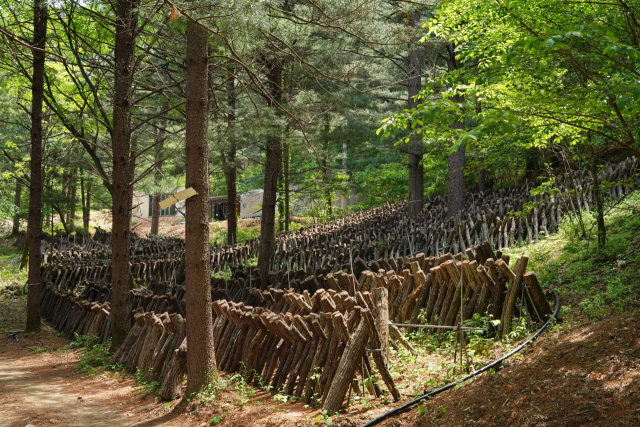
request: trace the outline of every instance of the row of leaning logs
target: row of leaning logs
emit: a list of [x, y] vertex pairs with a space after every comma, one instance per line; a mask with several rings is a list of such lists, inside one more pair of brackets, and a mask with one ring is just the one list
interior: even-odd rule
[[[279, 311], [294, 305], [317, 312], [319, 308], [334, 309], [344, 312], [361, 302], [354, 298], [360, 294], [365, 294], [378, 287], [387, 289], [389, 302], [389, 316], [393, 323], [407, 323], [416, 324], [421, 319], [432, 325], [452, 326], [461, 320], [468, 320], [475, 314], [490, 315], [495, 319], [502, 319], [500, 335], [509, 333], [513, 313], [520, 315], [523, 308], [534, 321], [544, 321], [551, 311], [535, 273], [526, 271], [527, 257], [520, 258], [511, 269], [509, 256], [495, 255], [488, 241], [454, 257], [449, 253], [439, 257], [426, 257], [422, 253], [410, 258], [381, 260], [369, 263], [359, 262], [358, 276], [340, 271], [322, 276], [310, 276], [304, 281], [315, 284], [315, 293], [302, 286], [285, 289], [271, 288], [263, 291], [257, 288], [248, 291], [250, 296], [241, 300], [247, 304]], [[392, 327], [392, 334], [399, 336]]]
[[[443, 196], [434, 196], [426, 199], [422, 215], [416, 219], [408, 218], [403, 205], [394, 205], [355, 214], [329, 224], [316, 226], [279, 236], [272, 262], [272, 270], [301, 268], [311, 273], [316, 273], [317, 269], [336, 264], [345, 269], [355, 256], [366, 260], [383, 257], [396, 257], [422, 252], [429, 256], [438, 256], [444, 253], [464, 251], [486, 240], [499, 250], [510, 247], [517, 243], [531, 242], [556, 231], [561, 215], [568, 212], [574, 214], [583, 209], [592, 209], [594, 205], [590, 177], [586, 170], [567, 171], [556, 179], [555, 185], [558, 193], [531, 195], [532, 186], [528, 184], [523, 186], [491, 192], [469, 194], [467, 206], [460, 214], [452, 218], [448, 216]], [[632, 157], [614, 166], [610, 166], [600, 171], [600, 180], [614, 183], [608, 187], [609, 196], [617, 201], [639, 184], [638, 158]], [[513, 214], [525, 210], [526, 205], [530, 208], [524, 216]]]
[[[562, 212], [592, 207], [591, 191], [569, 191], [573, 189], [588, 190], [590, 184], [585, 171], [574, 171], [558, 178], [558, 182], [569, 196], [552, 196], [547, 199], [529, 196], [528, 187], [515, 188], [482, 195], [471, 194], [466, 212], [456, 218], [445, 219], [447, 214], [436, 196], [427, 200], [422, 218], [416, 220], [407, 218], [401, 206], [379, 208], [291, 234], [280, 236], [276, 253], [286, 257], [285, 270], [270, 272], [269, 283], [275, 287], [314, 290], [328, 287], [325, 278], [330, 272], [358, 270], [357, 261], [364, 259], [396, 259], [398, 267], [391, 266], [399, 275], [403, 267], [401, 259], [422, 250], [426, 256], [436, 256], [447, 252], [456, 253], [460, 249], [468, 250], [485, 240], [499, 250], [525, 240], [535, 240], [540, 233], [545, 234], [555, 231]], [[65, 251], [56, 251], [45, 254], [43, 262], [43, 281], [49, 281], [62, 290], [73, 290], [84, 287], [91, 283], [110, 283], [110, 251], [104, 247], [83, 251], [76, 248]], [[175, 238], [142, 239], [135, 236], [132, 240], [132, 272], [137, 283], [145, 286], [152, 280], [172, 282], [177, 285], [182, 285], [183, 274], [178, 274], [182, 260], [183, 242]], [[233, 271], [238, 272], [231, 282], [212, 283], [212, 288], [222, 290], [233, 300], [245, 300], [248, 296], [246, 289], [261, 285], [257, 271], [246, 271], [242, 277], [240, 265], [255, 252], [256, 240], [244, 245], [218, 247], [212, 251], [211, 260], [215, 270], [231, 263]], [[631, 177], [637, 177], [637, 159], [631, 158], [614, 167], [605, 168], [601, 172], [602, 179], [620, 183]], [[526, 201], [538, 202], [526, 216], [509, 216], [508, 212], [520, 210]], [[611, 197], [621, 197], [630, 191], [631, 185], [610, 185]], [[64, 235], [57, 240], [65, 242]], [[388, 271], [388, 266], [380, 266]]]
[[[213, 308], [215, 313], [214, 328], [214, 342], [217, 349], [216, 360], [219, 369], [230, 372], [243, 372], [247, 381], [302, 399], [309, 404], [313, 399], [330, 408], [340, 407], [350, 385], [358, 389], [366, 383], [358, 380], [368, 378], [374, 373], [368, 349], [379, 349], [383, 340], [376, 327], [375, 315], [377, 311], [369, 295], [357, 294], [363, 305], [355, 305], [343, 312], [331, 305], [319, 306], [315, 310], [307, 296], [276, 292], [280, 303], [288, 301], [285, 295], [294, 298], [286, 304], [276, 304], [276, 309], [290, 308], [284, 313], [222, 300], [214, 301]], [[400, 395], [389, 373], [386, 360], [374, 354], [374, 362], [393, 398], [398, 401]], [[378, 385], [371, 385], [373, 394], [379, 396], [383, 393]], [[348, 367], [342, 366], [347, 359], [352, 362]]]
[[171, 400], [182, 395], [182, 383], [186, 370], [186, 354], [187, 348], [185, 319], [178, 313], [164, 313], [157, 315], [152, 311], [144, 313], [141, 307], [133, 311], [134, 324], [124, 341], [112, 357], [113, 362], [123, 365], [127, 371], [143, 375], [147, 382], [157, 381], [160, 385], [160, 396], [167, 400]]
[[427, 324], [450, 326], [469, 319], [476, 313], [482, 316], [487, 315], [500, 320], [497, 337], [502, 338], [510, 332], [514, 314], [522, 315], [524, 308], [533, 321], [545, 321], [552, 311], [534, 271], [526, 271], [528, 257], [517, 259], [513, 270], [509, 267], [510, 257], [503, 255], [497, 258], [489, 242], [485, 242], [454, 257], [449, 253], [437, 258], [417, 254], [404, 268], [399, 276], [393, 269], [386, 270], [380, 266], [390, 267], [393, 260], [373, 262], [368, 265], [361, 263], [360, 290], [367, 291], [376, 284], [389, 290], [390, 319], [395, 323], [417, 324], [421, 317]]
[[62, 292], [56, 289], [50, 284], [45, 284], [41, 290], [41, 314], [43, 318], [48, 319], [56, 330], [63, 332], [68, 339], [73, 338], [75, 334], [82, 335], [96, 335], [99, 342], [105, 342], [111, 337], [112, 323], [109, 302], [102, 303], [88, 300], [69, 292]]
[[[109, 282], [111, 278], [111, 252], [109, 247], [101, 244], [88, 250], [72, 242], [79, 239], [75, 235], [57, 235], [53, 237], [44, 234], [43, 242], [48, 248], [43, 255], [42, 270], [43, 280], [53, 282], [59, 289], [71, 290], [95, 282]], [[134, 235], [130, 240], [131, 272], [136, 282], [144, 285], [152, 280], [182, 282], [184, 278], [180, 271], [184, 256], [184, 240], [173, 237], [155, 236], [147, 240]], [[223, 246], [212, 248], [210, 261], [214, 272], [223, 269], [228, 265], [241, 266], [256, 253], [258, 242], [254, 241], [245, 245]], [[109, 233], [102, 230], [96, 230], [97, 239], [105, 240]], [[83, 236], [82, 241], [92, 240]], [[50, 242], [56, 242], [55, 246]]]

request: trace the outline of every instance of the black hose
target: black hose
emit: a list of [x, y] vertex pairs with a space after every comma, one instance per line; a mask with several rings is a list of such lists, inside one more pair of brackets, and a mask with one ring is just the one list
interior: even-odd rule
[[370, 427], [376, 425], [390, 417], [395, 415], [419, 403], [424, 400], [436, 395], [472, 378], [497, 366], [505, 360], [522, 350], [526, 346], [534, 341], [548, 326], [552, 320], [557, 320], [560, 304], [560, 300], [556, 291], [552, 290], [555, 300], [555, 308], [553, 314], [537, 332], [517, 348], [501, 358], [466, 376], [420, 397], [401, 406], [381, 415], [361, 427]]

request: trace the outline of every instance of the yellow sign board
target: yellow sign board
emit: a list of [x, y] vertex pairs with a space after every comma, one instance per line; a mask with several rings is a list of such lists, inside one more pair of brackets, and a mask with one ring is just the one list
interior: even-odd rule
[[161, 209], [165, 209], [174, 204], [182, 200], [184, 200], [194, 195], [199, 194], [191, 187], [170, 196], [159, 203]]

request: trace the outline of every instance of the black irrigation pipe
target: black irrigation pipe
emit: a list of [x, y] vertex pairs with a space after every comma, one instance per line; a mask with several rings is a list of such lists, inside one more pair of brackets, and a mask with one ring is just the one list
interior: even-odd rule
[[537, 332], [521, 345], [503, 357], [464, 377], [426, 394], [397, 408], [385, 413], [363, 425], [362, 427], [372, 427], [393, 416], [419, 403], [424, 400], [434, 396], [449, 389], [497, 366], [505, 360], [514, 355], [538, 338], [546, 329], [553, 320], [557, 320], [560, 304], [560, 300], [556, 291], [552, 290], [555, 300], [555, 308], [553, 314]]

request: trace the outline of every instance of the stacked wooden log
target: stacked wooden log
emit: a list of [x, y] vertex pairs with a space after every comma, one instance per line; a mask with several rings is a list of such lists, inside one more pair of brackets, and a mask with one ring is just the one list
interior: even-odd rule
[[[212, 251], [211, 262], [215, 272], [231, 266], [231, 279], [211, 278], [211, 291], [215, 315], [214, 336], [218, 366], [230, 372], [244, 372], [250, 381], [311, 401], [316, 398], [330, 414], [341, 407], [347, 388], [365, 386], [352, 380], [372, 376], [372, 359], [393, 397], [398, 395], [387, 369], [386, 347], [402, 345], [415, 352], [396, 326], [385, 327], [389, 322], [454, 326], [478, 314], [500, 319], [497, 336], [504, 339], [511, 331], [513, 318], [527, 316], [533, 321], [543, 321], [552, 312], [535, 273], [527, 270], [528, 259], [523, 257], [512, 264], [499, 250], [556, 231], [562, 213], [591, 209], [590, 179], [582, 170], [556, 179], [562, 193], [549, 196], [529, 196], [529, 186], [470, 196], [467, 209], [456, 218], [447, 218], [443, 197], [428, 198], [422, 217], [408, 219], [404, 205], [373, 209], [334, 222], [279, 236], [268, 288], [263, 290], [259, 270], [242, 266], [256, 253], [257, 240], [241, 245], [219, 247]], [[132, 274], [145, 288], [131, 291], [133, 329], [114, 359], [132, 371], [141, 370], [150, 381], [161, 381], [164, 398], [177, 397], [184, 374], [187, 348], [183, 328], [186, 314], [184, 276], [184, 242], [178, 239], [132, 239], [131, 253]], [[42, 314], [69, 337], [78, 334], [97, 334], [102, 342], [110, 337], [110, 233], [99, 230], [94, 237], [96, 245], [62, 236], [50, 239], [43, 263]], [[638, 161], [634, 158], [601, 171], [601, 180], [615, 183], [607, 188], [612, 199], [623, 197], [632, 187], [621, 182], [630, 180], [638, 184]], [[527, 204], [532, 207], [524, 214], [514, 215]], [[380, 395], [379, 386], [370, 384], [373, 394]]]
[[[414, 257], [374, 261], [367, 264], [360, 260], [356, 260], [358, 276], [341, 271], [318, 276], [310, 276], [301, 282], [296, 278], [290, 281], [283, 279], [274, 280], [277, 286], [264, 290], [254, 288], [246, 292], [239, 301], [249, 305], [280, 310], [287, 310], [294, 306], [307, 311], [322, 304], [326, 307], [332, 306], [341, 312], [363, 302], [371, 303], [370, 292], [375, 288], [385, 288], [389, 296], [389, 317], [395, 323], [417, 323], [421, 315], [429, 324], [451, 326], [458, 322], [470, 319], [474, 314], [489, 315], [506, 323], [513, 315], [516, 300], [522, 297], [522, 291], [527, 295], [527, 313], [536, 321], [542, 321], [551, 312], [534, 272], [525, 272], [527, 258], [523, 257], [514, 265], [515, 273], [509, 266], [509, 258], [505, 256], [498, 258], [487, 241], [453, 257], [450, 252], [440, 257], [427, 257], [421, 253]], [[503, 315], [504, 300], [509, 292], [515, 299], [508, 306], [511, 312]], [[314, 283], [315, 292], [300, 283]], [[522, 269], [522, 278], [518, 278], [517, 272]], [[536, 296], [534, 304], [529, 294]], [[519, 291], [511, 291], [515, 286]]]
[[[315, 399], [319, 402], [343, 400], [347, 389], [332, 392], [338, 383], [350, 385], [360, 373], [360, 378], [369, 378], [373, 372], [367, 346], [373, 345], [379, 350], [380, 340], [371, 337], [378, 336], [372, 312], [377, 313], [375, 306], [367, 309], [364, 295], [357, 294], [363, 305], [358, 305], [355, 299], [351, 298], [355, 304], [348, 309], [341, 303], [342, 311], [336, 309], [341, 298], [333, 299], [329, 293], [323, 293], [318, 297], [309, 299], [308, 296], [272, 290], [268, 293], [277, 297], [278, 301], [273, 301], [274, 309], [288, 310], [284, 313], [261, 307], [253, 307], [221, 300], [213, 303], [213, 309], [216, 314], [214, 324], [214, 338], [218, 368], [230, 372], [244, 372], [248, 381], [303, 399], [308, 403]], [[376, 365], [384, 378], [393, 397], [397, 400], [400, 396], [390, 376], [385, 361], [376, 359]], [[355, 363], [353, 370], [341, 370], [338, 360], [354, 359]], [[378, 386], [377, 394], [382, 393]], [[357, 343], [354, 350], [354, 339]]]
[[184, 318], [178, 313], [163, 313], [157, 316], [153, 311], [144, 312], [139, 307], [133, 314], [135, 322], [125, 340], [113, 356], [113, 361], [122, 365], [130, 372], [137, 372], [144, 377], [147, 382], [157, 381], [160, 385], [160, 395], [168, 401], [182, 395], [181, 385], [186, 371], [186, 327]]
[[[469, 195], [467, 208], [456, 218], [447, 218], [443, 196], [428, 197], [422, 216], [416, 219], [407, 217], [404, 205], [398, 205], [374, 209], [325, 224], [278, 236], [269, 281], [271, 286], [312, 291], [327, 287], [325, 276], [339, 270], [359, 274], [358, 259], [367, 260], [370, 268], [378, 270], [370, 261], [393, 260], [399, 267], [380, 265], [385, 270], [393, 269], [399, 275], [407, 258], [419, 252], [436, 257], [448, 252], [455, 253], [468, 250], [485, 241], [500, 250], [556, 231], [562, 213], [593, 208], [590, 189], [591, 181], [586, 171], [574, 171], [558, 177], [555, 184], [563, 192], [548, 196], [529, 196], [530, 185], [489, 193]], [[69, 247], [76, 236], [48, 237], [56, 248], [45, 254], [43, 265], [43, 280], [52, 282], [61, 290], [81, 289], [93, 283], [109, 284], [110, 280], [110, 250], [105, 244], [84, 252], [79, 245]], [[182, 285], [184, 243], [181, 239], [156, 237], [149, 239], [131, 237], [132, 274], [139, 285], [146, 286], [153, 280]], [[258, 242], [254, 240], [244, 245], [223, 246], [212, 249], [211, 262], [214, 272], [230, 267], [234, 277], [228, 280], [218, 279], [212, 280], [212, 287], [220, 298], [225, 293], [234, 301], [245, 301], [248, 297], [247, 290], [261, 284], [257, 269], [244, 269], [243, 264], [256, 253]], [[601, 180], [615, 183], [607, 187], [612, 199], [623, 197], [638, 180], [638, 160], [630, 157], [615, 167], [610, 166], [600, 172]], [[109, 242], [109, 232], [97, 230], [94, 240]], [[524, 214], [515, 215], [528, 204], [531, 209]]]
[[49, 284], [42, 287], [41, 292], [41, 313], [42, 317], [49, 320], [55, 329], [64, 333], [67, 338], [73, 338], [74, 334], [83, 335], [97, 335], [100, 342], [105, 342], [111, 335], [112, 326], [108, 302], [102, 303], [95, 301], [90, 301], [77, 296], [69, 292], [61, 292]]
[[[318, 273], [319, 269], [338, 266], [342, 269], [347, 268], [355, 257], [359, 257], [365, 260], [405, 256], [421, 252], [428, 256], [438, 256], [447, 252], [456, 253], [472, 247], [486, 240], [498, 250], [526, 242], [531, 242], [556, 231], [562, 214], [567, 213], [576, 214], [581, 210], [594, 208], [591, 177], [586, 170], [568, 171], [557, 178], [553, 186], [547, 193], [531, 196], [532, 184], [488, 193], [469, 194], [466, 207], [457, 217], [448, 217], [444, 196], [427, 197], [423, 214], [417, 218], [407, 218], [405, 205], [388, 206], [356, 214], [328, 224], [320, 225], [279, 236], [272, 262], [272, 270], [285, 270], [302, 269], [309, 273]], [[614, 166], [610, 165], [598, 173], [601, 181], [613, 183], [608, 188], [609, 197], [613, 200], [618, 200], [639, 185], [640, 181], [638, 158], [632, 157]]]

